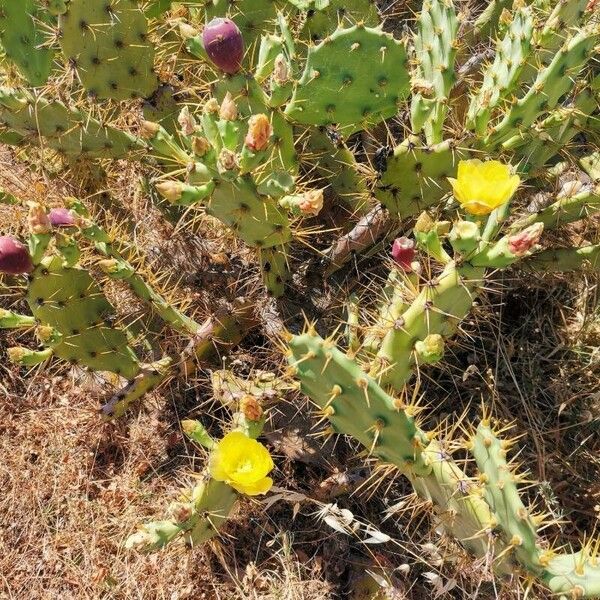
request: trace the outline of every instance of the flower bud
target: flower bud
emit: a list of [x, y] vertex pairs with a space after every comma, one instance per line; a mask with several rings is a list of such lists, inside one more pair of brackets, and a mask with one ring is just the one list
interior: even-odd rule
[[543, 232], [544, 227], [543, 223], [536, 223], [518, 233], [508, 238], [508, 250], [514, 255], [520, 257], [528, 253], [539, 241]]
[[71, 227], [77, 225], [78, 219], [74, 213], [67, 208], [59, 207], [57, 208], [52, 208], [48, 215], [50, 222], [53, 227]]
[[212, 98], [206, 102], [202, 111], [206, 114], [218, 114], [220, 110], [220, 107], [218, 101], [214, 98]]
[[317, 216], [323, 208], [323, 203], [324, 199], [323, 190], [311, 190], [304, 193], [302, 199], [299, 203], [298, 206], [303, 215], [308, 216]]
[[201, 136], [194, 136], [192, 139], [192, 149], [195, 155], [199, 157], [203, 157], [211, 148], [209, 141], [205, 137]]
[[157, 184], [156, 187], [157, 191], [166, 199], [170, 202], [175, 202], [181, 198], [183, 190], [183, 183], [176, 181], [165, 181]]
[[181, 127], [182, 133], [185, 136], [189, 136], [193, 134], [196, 130], [196, 122], [193, 116], [190, 112], [188, 106], [184, 106], [180, 113], [178, 117], [178, 122]]
[[237, 120], [238, 116], [238, 110], [234, 100], [230, 92], [227, 92], [220, 107], [219, 114], [220, 118], [224, 120], [231, 121]]
[[251, 421], [259, 421], [263, 414], [263, 410], [257, 398], [254, 396], [248, 394], [243, 397], [240, 401], [240, 411], [244, 414], [245, 418]]
[[273, 132], [271, 124], [268, 118], [264, 113], [251, 116], [248, 123], [248, 131], [244, 143], [252, 152], [259, 152], [264, 150], [267, 148], [269, 140]]
[[415, 342], [414, 349], [419, 361], [426, 364], [432, 364], [438, 362], [442, 359], [444, 352], [444, 341], [441, 335], [437, 334], [429, 334], [424, 340]]
[[34, 202], [30, 202], [29, 205], [28, 224], [30, 232], [35, 235], [46, 234], [51, 232], [52, 226], [49, 218], [44, 208], [39, 204]]
[[276, 58], [274, 62], [273, 79], [275, 83], [281, 86], [286, 84], [290, 79], [290, 71], [288, 63], [283, 53], [279, 53]]
[[223, 148], [220, 153], [218, 159], [218, 164], [221, 169], [226, 171], [230, 171], [236, 169], [238, 165], [237, 155], [233, 152], [227, 149], [228, 148]]
[[148, 121], [143, 121], [141, 125], [140, 132], [140, 136], [144, 139], [150, 140], [158, 133], [160, 129], [160, 125], [154, 122]]

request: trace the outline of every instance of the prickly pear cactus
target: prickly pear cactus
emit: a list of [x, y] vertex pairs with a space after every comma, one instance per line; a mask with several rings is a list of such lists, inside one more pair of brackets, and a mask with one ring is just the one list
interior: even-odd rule
[[135, 0], [71, 0], [65, 13], [61, 15], [59, 21], [61, 46], [66, 59], [76, 71], [85, 89], [92, 97], [120, 100], [149, 96], [157, 87], [157, 80], [154, 70], [154, 47], [149, 39], [146, 18]]
[[33, 315], [43, 326], [54, 330], [48, 335], [49, 344], [56, 356], [71, 363], [86, 366], [97, 371], [110, 371], [129, 379], [136, 376], [140, 368], [137, 358], [129, 346], [125, 332], [112, 326], [110, 320], [114, 314], [114, 309], [87, 271], [77, 267], [64, 266], [62, 256], [50, 256], [43, 259], [30, 275], [27, 296], [27, 300]]
[[398, 146], [388, 158], [375, 190], [376, 197], [389, 209], [404, 218], [412, 216], [434, 204], [439, 203], [442, 198], [449, 193], [451, 188], [447, 178], [455, 176], [459, 161], [468, 156], [468, 151], [459, 147], [455, 141], [447, 141], [424, 147], [418, 137], [411, 137]]
[[48, 44], [49, 33], [43, 28], [51, 19], [38, 0], [25, 0], [17, 2], [13, 0], [1, 0], [0, 5], [0, 41], [8, 59], [14, 62], [26, 80], [33, 86], [39, 86], [45, 84], [51, 71], [54, 53]]
[[64, 155], [78, 157], [119, 158], [136, 150], [141, 150], [146, 146], [142, 141], [125, 132], [101, 123], [84, 112], [74, 108], [70, 108], [58, 100], [49, 100], [42, 96], [25, 91], [6, 88], [0, 88], [0, 124], [10, 132], [18, 135], [13, 141], [5, 140], [9, 143], [21, 144], [30, 143], [49, 147]]
[[361, 24], [345, 29], [338, 29], [319, 44], [309, 50], [305, 68], [291, 101], [285, 111], [288, 117], [299, 123], [316, 126], [338, 125], [345, 134], [372, 126], [396, 114], [399, 104], [409, 94], [409, 81], [406, 52], [403, 44], [382, 31]]

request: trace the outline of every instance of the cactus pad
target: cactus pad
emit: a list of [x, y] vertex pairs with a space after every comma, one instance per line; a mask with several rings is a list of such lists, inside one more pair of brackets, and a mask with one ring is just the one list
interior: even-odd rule
[[54, 52], [48, 47], [41, 47], [46, 40], [40, 22], [45, 21], [48, 15], [40, 9], [36, 0], [0, 0], [0, 40], [8, 58], [14, 62], [22, 74], [32, 86], [44, 85], [50, 73]]
[[69, 108], [59, 101], [53, 101], [21, 91], [0, 87], [0, 123], [21, 136], [17, 143], [21, 143], [26, 141], [40, 143], [66, 155], [111, 158], [119, 158], [132, 151], [144, 148], [144, 143], [127, 133], [100, 123], [81, 111]]
[[251, 246], [266, 248], [283, 245], [291, 239], [291, 234], [287, 217], [277, 206], [274, 202], [269, 202], [267, 198], [258, 195], [250, 179], [246, 177], [241, 177], [232, 182], [224, 181], [218, 182], [210, 200], [206, 202], [206, 212], [220, 220], [234, 230], [244, 242]]
[[292, 99], [286, 110], [288, 116], [299, 123], [318, 126], [338, 124], [346, 135], [396, 115], [398, 105], [409, 93], [409, 84], [406, 51], [402, 43], [380, 30], [358, 25], [347, 29], [339, 29], [317, 46], [309, 50], [305, 70], [297, 86]]
[[128, 345], [126, 335], [123, 331], [106, 324], [106, 319], [114, 313], [114, 309], [87, 271], [80, 268], [65, 267], [60, 256], [51, 256], [43, 259], [30, 276], [27, 298], [31, 311], [38, 321], [44, 326], [53, 328], [59, 335], [55, 336], [56, 342], [51, 344], [55, 354], [66, 361], [86, 366], [94, 370], [115, 372], [131, 380], [139, 372], [139, 364], [135, 355]]
[[147, 21], [137, 2], [130, 0], [72, 0], [68, 6], [68, 11], [59, 18], [61, 46], [66, 57], [76, 69], [83, 86], [94, 97], [121, 100], [148, 96], [157, 88], [157, 79], [153, 70], [154, 48], [148, 39]]
[[391, 211], [399, 214], [401, 218], [406, 218], [438, 202], [452, 189], [446, 177], [455, 176], [459, 161], [468, 157], [466, 150], [456, 148], [454, 142], [447, 141], [431, 146], [422, 146], [416, 136], [406, 140], [396, 148], [393, 155], [389, 158], [375, 191], [376, 198]]

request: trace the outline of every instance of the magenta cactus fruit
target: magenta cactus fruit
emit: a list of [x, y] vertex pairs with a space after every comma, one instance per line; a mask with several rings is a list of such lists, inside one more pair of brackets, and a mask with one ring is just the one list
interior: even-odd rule
[[415, 259], [416, 252], [415, 249], [415, 241], [405, 237], [401, 237], [394, 240], [392, 247], [392, 257], [399, 267], [405, 271], [409, 272], [412, 271], [412, 264]]
[[53, 227], [70, 227], [75, 225], [75, 217], [69, 209], [60, 207], [51, 209], [48, 215], [50, 222]]
[[0, 272], [13, 275], [23, 274], [31, 272], [34, 268], [30, 255], [26, 246], [16, 239], [10, 236], [0, 236]]
[[241, 32], [237, 26], [232, 20], [224, 18], [215, 18], [206, 25], [202, 34], [202, 39], [205, 50], [211, 61], [220, 69], [226, 73], [231, 74], [235, 74], [241, 69], [241, 65], [244, 54], [244, 42]]

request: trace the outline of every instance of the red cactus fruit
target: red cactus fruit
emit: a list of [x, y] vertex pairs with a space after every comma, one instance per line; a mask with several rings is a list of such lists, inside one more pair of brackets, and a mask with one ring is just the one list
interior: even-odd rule
[[224, 18], [215, 18], [206, 25], [202, 34], [202, 39], [204, 47], [211, 61], [220, 69], [226, 73], [231, 74], [235, 74], [241, 69], [241, 65], [244, 54], [244, 42], [241, 32], [237, 26], [232, 20]]
[[415, 249], [415, 241], [406, 237], [401, 237], [394, 240], [392, 247], [392, 257], [401, 269], [408, 272], [412, 271], [412, 264], [415, 259], [416, 252]]
[[60, 207], [58, 208], [52, 208], [48, 215], [50, 222], [53, 227], [70, 227], [75, 225], [75, 218], [73, 214], [69, 209]]
[[26, 246], [16, 239], [10, 236], [0, 236], [0, 272], [3, 273], [15, 275], [28, 273], [32, 271], [34, 267], [30, 256]]

